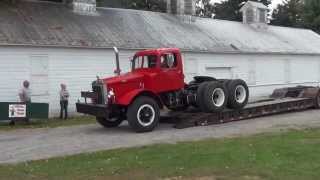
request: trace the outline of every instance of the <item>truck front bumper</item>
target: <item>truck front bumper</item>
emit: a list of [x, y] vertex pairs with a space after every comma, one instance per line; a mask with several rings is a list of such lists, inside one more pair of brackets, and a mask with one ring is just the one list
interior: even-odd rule
[[107, 105], [103, 104], [99, 104], [81, 103], [76, 103], [76, 109], [78, 113], [82, 113], [92, 115], [98, 117], [108, 117], [109, 113], [110, 115], [110, 110]]

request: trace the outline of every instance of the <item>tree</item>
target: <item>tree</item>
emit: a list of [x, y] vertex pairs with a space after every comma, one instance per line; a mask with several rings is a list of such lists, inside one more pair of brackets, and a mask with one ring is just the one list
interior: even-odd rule
[[[248, 1], [249, 0], [229, 0], [223, 1], [219, 3], [213, 3], [215, 4], [210, 3], [210, 0], [198, 0], [198, 4], [202, 4], [201, 10], [197, 10], [197, 14], [200, 14], [202, 11], [203, 16], [207, 17], [211, 17], [213, 13], [216, 19], [221, 19], [235, 21], [242, 21], [242, 15], [240, 11], [239, 11], [241, 7], [244, 3]], [[250, 0], [253, 1], [262, 2], [263, 4], [267, 6], [271, 4], [271, 0]]]
[[307, 28], [309, 28], [319, 33], [320, 33], [320, 1], [318, 0], [305, 0], [303, 10], [302, 17], [304, 25]]
[[99, 6], [113, 7], [120, 8], [136, 9], [141, 10], [156, 11], [161, 12], [165, 12], [166, 10], [166, 1], [164, 0], [97, 0]]
[[214, 4], [210, 3], [211, 0], [197, 0], [196, 5], [196, 14], [197, 16], [206, 17], [212, 17], [213, 13]]
[[305, 26], [303, 24], [302, 14], [303, 10], [303, 4], [301, 0], [284, 0], [283, 3], [284, 4], [279, 4], [276, 9], [274, 9], [272, 17], [271, 24], [276, 25], [291, 27], [301, 27]]

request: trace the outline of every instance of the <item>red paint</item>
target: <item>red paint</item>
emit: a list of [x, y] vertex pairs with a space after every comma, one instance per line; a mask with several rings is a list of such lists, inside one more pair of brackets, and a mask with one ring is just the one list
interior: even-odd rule
[[[156, 65], [151, 68], [147, 68], [135, 69], [128, 73], [118, 76], [102, 79], [107, 85], [108, 91], [112, 89], [115, 94], [115, 104], [124, 105], [129, 105], [135, 97], [141, 93], [146, 92], [152, 93], [156, 96], [160, 93], [182, 89], [185, 86], [184, 79], [182, 60], [180, 50], [176, 48], [164, 48], [160, 49], [157, 49], [140, 51], [136, 53], [134, 57], [154, 55], [156, 58]], [[161, 56], [169, 53], [170, 54], [174, 54], [176, 61], [176, 66], [172, 68], [161, 68]]]

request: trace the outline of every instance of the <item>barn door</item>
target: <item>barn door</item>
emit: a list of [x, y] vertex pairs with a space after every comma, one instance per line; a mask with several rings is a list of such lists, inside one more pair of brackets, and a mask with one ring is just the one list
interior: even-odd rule
[[47, 55], [33, 55], [30, 57], [31, 73], [31, 78], [30, 87], [32, 91], [32, 101], [35, 102], [46, 102], [48, 101], [49, 91], [49, 81], [48, 77], [49, 67], [49, 60]]

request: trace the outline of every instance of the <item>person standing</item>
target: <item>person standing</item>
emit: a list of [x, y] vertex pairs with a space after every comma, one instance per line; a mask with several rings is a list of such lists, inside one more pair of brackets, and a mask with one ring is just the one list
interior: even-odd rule
[[27, 103], [31, 103], [31, 91], [29, 87], [30, 85], [29, 81], [25, 80], [23, 83], [23, 87], [19, 92], [19, 94], [20, 102]]
[[[20, 89], [18, 94], [19, 96], [20, 102], [24, 103], [25, 105], [26, 103], [26, 107], [30, 102], [31, 104], [31, 89], [29, 88], [30, 84], [29, 81], [25, 80], [23, 83], [23, 87]], [[10, 123], [10, 125], [14, 125], [15, 124], [15, 120], [12, 120]], [[29, 118], [27, 116], [25, 119], [26, 122], [29, 122]]]
[[64, 113], [64, 119], [67, 119], [68, 117], [68, 105], [69, 93], [67, 89], [65, 84], [61, 84], [60, 87], [61, 85], [60, 96], [60, 119], [63, 119], [63, 111]]

